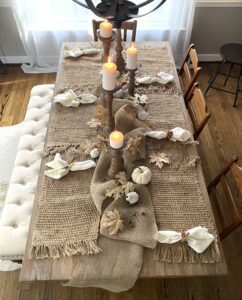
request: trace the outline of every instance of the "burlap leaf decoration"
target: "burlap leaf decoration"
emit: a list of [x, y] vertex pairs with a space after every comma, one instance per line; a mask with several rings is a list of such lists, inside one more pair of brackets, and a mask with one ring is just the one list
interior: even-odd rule
[[84, 153], [87, 155], [89, 155], [90, 151], [96, 147], [96, 143], [93, 139], [89, 140], [91, 139], [86, 139], [84, 146], [83, 145]]
[[117, 209], [114, 209], [114, 211], [106, 211], [101, 221], [101, 226], [102, 226], [109, 229], [108, 230], [110, 235], [115, 235], [119, 232], [117, 231], [123, 231], [124, 227], [123, 221], [119, 212]]
[[91, 150], [95, 148], [97, 148], [101, 151], [107, 151], [107, 145], [105, 144], [106, 140], [100, 136], [95, 137], [90, 139], [86, 139], [85, 142], [86, 143], [82, 146], [83, 152], [84, 150], [85, 155], [89, 155]]
[[127, 143], [125, 149], [130, 152], [131, 152], [131, 154], [135, 156], [136, 155], [139, 153], [141, 145], [142, 139], [141, 137], [137, 137], [135, 138], [130, 138]]
[[128, 180], [126, 176], [125, 172], [119, 172], [115, 177], [117, 178], [111, 181], [109, 186], [105, 193], [105, 196], [108, 197], [113, 197], [115, 201], [116, 200], [119, 199], [124, 193], [128, 193], [131, 191], [133, 191], [134, 185], [134, 183], [129, 181]]
[[69, 163], [80, 161], [82, 160], [83, 153], [79, 153], [81, 152], [74, 148], [72, 148], [65, 151], [65, 160]]
[[149, 103], [148, 98], [146, 95], [143, 95], [135, 94], [134, 99], [135, 103], [141, 106], [144, 106]]
[[102, 126], [105, 126], [106, 122], [107, 115], [107, 111], [106, 108], [101, 105], [97, 105], [96, 110], [93, 116], [93, 118], [99, 120]]
[[126, 173], [123, 171], [121, 172], [120, 172], [115, 176], [119, 184], [120, 183], [122, 185], [124, 185], [127, 181]]
[[100, 125], [101, 127], [101, 123], [100, 120], [93, 118], [88, 122], [87, 121], [87, 125], [91, 128], [95, 128], [96, 130]]
[[115, 201], [116, 200], [119, 199], [123, 193], [123, 190], [121, 185], [118, 185], [118, 182], [116, 180], [112, 180], [110, 183], [109, 187], [108, 188], [105, 193], [106, 198], [107, 197], [111, 197], [109, 198], [113, 197]]
[[98, 140], [97, 148], [101, 151], [109, 152], [107, 151], [109, 151], [108, 146], [108, 139], [106, 139], [103, 137], [99, 135], [97, 137], [97, 142]]
[[117, 182], [121, 185], [122, 189], [125, 194], [130, 193], [128, 192], [133, 191], [134, 185], [134, 183], [129, 181], [128, 180], [126, 176], [126, 174], [123, 170], [122, 172], [119, 172], [115, 177], [117, 178]]
[[160, 153], [156, 154], [152, 154], [149, 156], [150, 160], [150, 163], [156, 164], [154, 165], [161, 169], [166, 164], [170, 164], [170, 159], [169, 155], [168, 155], [164, 153]]

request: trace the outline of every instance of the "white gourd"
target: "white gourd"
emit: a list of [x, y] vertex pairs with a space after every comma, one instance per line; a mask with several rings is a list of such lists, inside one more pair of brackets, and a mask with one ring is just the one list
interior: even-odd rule
[[147, 184], [151, 181], [152, 175], [152, 174], [149, 168], [145, 166], [141, 166], [139, 167], [134, 169], [133, 173], [132, 174], [132, 179], [135, 183], [140, 184]]
[[128, 192], [130, 193], [126, 194], [126, 201], [128, 201], [131, 205], [137, 203], [139, 199], [139, 195], [135, 192]]
[[100, 152], [98, 148], [95, 148], [91, 150], [90, 153], [91, 158], [95, 159], [99, 157], [100, 153]]

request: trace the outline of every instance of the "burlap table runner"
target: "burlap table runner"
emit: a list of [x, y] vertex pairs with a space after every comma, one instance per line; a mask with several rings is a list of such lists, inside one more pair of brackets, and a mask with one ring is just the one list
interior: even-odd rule
[[[159, 230], [183, 230], [200, 225], [208, 228], [210, 232], [216, 236], [216, 231], [203, 198], [197, 175], [196, 165], [189, 164], [196, 154], [194, 145], [182, 146], [166, 141], [157, 143], [149, 139], [147, 146], [148, 155], [158, 151], [167, 152], [175, 163], [170, 166], [160, 170], [146, 162], [153, 174], [152, 181], [149, 188], [156, 219]], [[86, 239], [95, 245], [92, 251], [99, 252], [95, 242], [98, 232], [98, 226], [99, 218], [95, 209], [88, 201], [90, 208], [81, 218], [76, 218], [72, 223], [73, 211], [70, 206], [64, 210], [58, 209], [57, 203], [59, 193], [56, 186], [56, 192], [50, 200], [49, 191], [52, 187], [41, 173], [42, 186], [40, 192], [40, 206], [38, 210], [32, 245], [34, 256], [38, 256], [34, 249], [42, 249], [43, 244], [47, 248], [51, 245], [69, 245], [77, 241], [81, 244]], [[82, 106], [76, 109], [64, 109], [56, 104], [51, 121], [47, 141], [47, 148], [66, 147], [73, 145], [81, 145], [87, 137], [96, 135], [95, 130], [89, 128], [86, 122], [90, 120], [95, 105]], [[155, 129], [167, 130], [178, 126], [187, 128], [181, 106], [182, 100], [179, 89], [173, 84], [165, 88], [157, 85], [146, 87], [140, 86], [136, 91], [148, 94], [150, 103], [148, 110], [150, 114], [149, 119]], [[78, 92], [95, 91], [98, 87], [100, 80], [99, 70], [101, 70], [101, 63], [97, 59], [82, 58], [75, 60], [65, 59], [62, 66], [61, 89], [72, 87]], [[140, 75], [156, 75], [160, 70], [172, 74], [176, 72], [166, 47], [156, 47], [152, 44], [142, 44], [139, 49], [139, 60], [142, 65], [139, 71]], [[179, 243], [172, 246], [158, 245], [155, 254], [156, 258], [163, 261], [214, 262], [220, 259], [219, 251], [215, 240], [204, 255], [195, 255], [184, 242], [181, 246]], [[72, 185], [70, 190], [77, 186], [81, 181], [82, 185], [78, 191], [74, 189], [78, 195], [74, 200], [80, 204], [85, 194], [87, 200], [90, 190], [91, 174], [89, 178], [88, 172], [77, 172], [70, 181], [69, 173], [63, 183], [69, 178], [68, 185]], [[54, 214], [60, 221], [63, 217], [70, 221], [65, 223], [65, 229], [60, 222], [51, 224], [59, 234], [57, 239], [53, 233], [51, 240], [47, 229]], [[82, 229], [82, 222], [87, 222], [92, 229], [89, 233]], [[63, 233], [72, 231], [73, 240]], [[75, 249], [76, 253], [91, 253], [88, 251]], [[47, 219], [45, 207], [49, 203]], [[46, 251], [49, 256], [56, 257], [56, 253], [52, 254]], [[86, 212], [86, 208], [79, 207], [80, 211]], [[61, 203], [67, 199], [63, 196]]]

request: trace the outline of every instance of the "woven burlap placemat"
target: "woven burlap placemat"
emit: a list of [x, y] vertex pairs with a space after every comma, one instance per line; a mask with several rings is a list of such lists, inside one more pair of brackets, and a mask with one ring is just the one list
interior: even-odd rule
[[[85, 171], [66, 176], [62, 181], [58, 181], [54, 187], [48, 178], [41, 174], [41, 185], [39, 201], [40, 205], [37, 214], [32, 244], [32, 256], [38, 258], [44, 256], [55, 257], [62, 253], [69, 255], [76, 253], [88, 254], [99, 252], [96, 242], [98, 232], [99, 216], [89, 196], [92, 171]], [[149, 188], [157, 224], [159, 230], [185, 230], [199, 225], [207, 227], [212, 234], [216, 235], [216, 230], [204, 200], [198, 178], [197, 165], [190, 163], [196, 154], [194, 145], [182, 145], [168, 141], [156, 142], [148, 138], [147, 143], [148, 155], [158, 152], [165, 152], [170, 155], [173, 163], [161, 170], [146, 161], [145, 163], [152, 171], [152, 181]], [[57, 147], [67, 147], [71, 144], [82, 145], [86, 139], [96, 135], [95, 129], [90, 129], [86, 122], [90, 120], [96, 105], [82, 106], [74, 109], [60, 107], [56, 105], [50, 123], [46, 147], [52, 148]], [[146, 87], [140, 85], [136, 91], [148, 94], [150, 103], [148, 109], [150, 115], [149, 120], [155, 129], [167, 130], [178, 126], [187, 128], [181, 105], [183, 100], [179, 88], [173, 83], [166, 87], [154, 85]], [[75, 60], [67, 59], [63, 60], [60, 90], [70, 87], [79, 86], [79, 90], [83, 92], [96, 90], [100, 83], [101, 62], [96, 59], [81, 59]], [[162, 261], [177, 262], [183, 261], [190, 262], [205, 262], [210, 263], [220, 260], [220, 255], [216, 239], [204, 254], [196, 255], [194, 251], [189, 249], [186, 243], [180, 243], [170, 246], [158, 244], [155, 252], [155, 258]], [[153, 44], [142, 44], [139, 49], [139, 60], [141, 64], [139, 75], [154, 75], [161, 71], [173, 74], [175, 70], [170, 56], [166, 47], [157, 47]], [[75, 244], [82, 245], [83, 241], [88, 241], [88, 245], [93, 245], [92, 251], [76, 247], [74, 252], [62, 251], [53, 254], [49, 249]], [[69, 202], [65, 193], [67, 189], [74, 191]], [[77, 214], [78, 218], [73, 218], [73, 205]], [[87, 232], [86, 228], [83, 223], [89, 224], [91, 230]], [[58, 234], [48, 234], [53, 228]], [[60, 222], [63, 218], [68, 220], [64, 225]], [[65, 203], [65, 210], [60, 207]], [[61, 191], [63, 196], [59, 197]]]

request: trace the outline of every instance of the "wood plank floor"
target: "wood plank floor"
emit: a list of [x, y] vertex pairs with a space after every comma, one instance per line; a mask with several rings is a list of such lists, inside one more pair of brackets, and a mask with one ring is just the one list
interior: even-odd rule
[[[222, 242], [229, 270], [229, 275], [219, 277], [168, 279], [138, 280], [134, 288], [129, 291], [117, 295], [98, 289], [90, 288], [82, 289], [62, 287], [60, 283], [50, 283], [22, 284], [18, 282], [19, 272], [4, 273], [0, 271], [0, 300], [93, 300], [127, 300], [136, 299], [142, 300], [147, 299], [151, 300], [155, 299], [160, 300], [166, 299], [177, 300], [191, 299], [192, 300], [215, 300], [221, 299], [226, 300], [230, 299], [237, 300], [242, 300], [242, 227], [239, 228], [226, 239]], [[238, 108], [233, 108], [233, 95], [227, 94], [214, 90], [210, 90], [207, 96], [207, 100], [208, 108], [212, 115], [208, 125], [202, 133], [199, 145], [205, 177], [207, 182], [220, 170], [223, 165], [235, 155], [239, 156], [242, 164], [242, 92], [237, 101]], [[8, 66], [8, 74], [0, 74], [0, 126], [5, 126], [15, 124], [21, 122], [24, 118], [31, 88], [35, 85], [46, 83], [53, 83], [55, 80], [55, 74], [24, 74], [21, 70], [19, 66]], [[204, 64], [200, 82], [203, 89], [206, 85], [206, 82], [216, 66], [215, 64]], [[233, 79], [228, 85], [229, 88], [234, 88], [236, 83]], [[224, 78], [218, 78], [218, 84], [222, 84]]]

